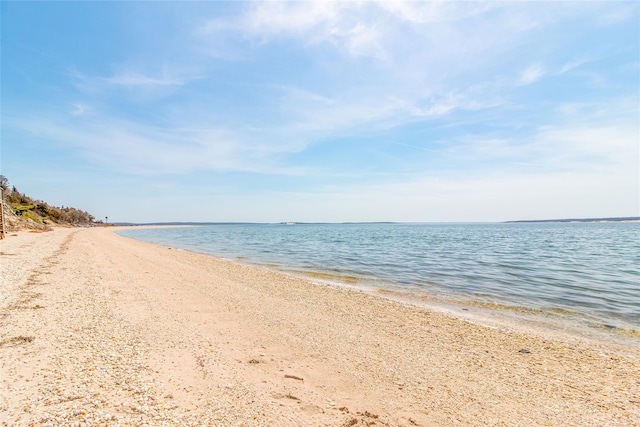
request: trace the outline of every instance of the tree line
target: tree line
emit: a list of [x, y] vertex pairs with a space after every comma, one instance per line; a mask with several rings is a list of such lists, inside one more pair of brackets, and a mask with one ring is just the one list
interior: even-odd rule
[[0, 188], [2, 188], [3, 200], [4, 204], [10, 208], [17, 216], [42, 224], [90, 225], [96, 223], [95, 218], [89, 213], [73, 207], [60, 207], [52, 206], [45, 202], [40, 200], [36, 200], [22, 193], [14, 186], [10, 186], [9, 181], [5, 176], [0, 175]]

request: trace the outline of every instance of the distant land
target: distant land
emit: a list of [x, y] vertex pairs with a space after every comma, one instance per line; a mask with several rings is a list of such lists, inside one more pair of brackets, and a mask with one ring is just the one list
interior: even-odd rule
[[[191, 226], [214, 225], [236, 225], [259, 224], [291, 225], [298, 225], [311, 224], [315, 225], [322, 224], [332, 224], [330, 223], [321, 223], [315, 222], [311, 223], [307, 222], [289, 222], [269, 223], [247, 222], [162, 222], [142, 223], [120, 222], [115, 222], [109, 225], [122, 226]], [[392, 224], [395, 222], [344, 222], [338, 224]]]
[[613, 217], [609, 218], [581, 218], [559, 219], [533, 220], [525, 220], [505, 221], [505, 223], [551, 223], [582, 222], [631, 222], [640, 221], [640, 217]]
[[251, 224], [246, 222], [156, 222], [144, 223], [122, 222], [114, 222], [109, 225], [122, 226], [185, 226], [208, 225], [223, 225], [246, 224]]
[[[143, 223], [121, 222], [116, 222], [109, 225], [124, 226], [192, 226], [215, 225], [235, 225], [258, 224], [294, 225], [317, 224], [330, 224], [328, 223], [287, 222], [273, 223], [235, 222], [159, 222]], [[519, 220], [505, 221], [501, 223], [565, 223], [578, 222], [582, 223], [595, 222], [640, 222], [640, 217], [610, 217], [608, 218], [578, 218], [556, 219], [528, 220]], [[338, 224], [392, 224], [400, 222], [388, 222], [383, 221], [379, 222], [344, 222]]]

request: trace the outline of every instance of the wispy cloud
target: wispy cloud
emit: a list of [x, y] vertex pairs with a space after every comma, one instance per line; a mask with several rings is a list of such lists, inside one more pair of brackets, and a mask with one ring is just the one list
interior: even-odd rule
[[130, 94], [147, 97], [163, 97], [174, 93], [182, 87], [192, 81], [197, 80], [201, 77], [194, 74], [188, 75], [185, 73], [176, 73], [170, 72], [166, 69], [157, 74], [148, 74], [132, 69], [126, 69], [108, 76], [92, 75], [84, 73], [74, 68], [68, 72], [73, 84], [82, 92], [89, 95], [103, 95], [112, 96], [112, 90], [128, 90]]
[[13, 120], [11, 124], [20, 126], [34, 136], [55, 142], [59, 146], [70, 148], [98, 164], [130, 173], [150, 174], [181, 173], [202, 169], [223, 171], [234, 170], [258, 170], [261, 163], [248, 147], [237, 141], [233, 133], [223, 129], [162, 129], [124, 120], [94, 116], [90, 119], [81, 118], [69, 120], [59, 117], [55, 120], [32, 117]]
[[177, 124], [173, 123], [163, 127], [138, 121], [134, 119], [117, 117], [104, 111], [96, 111], [87, 106], [78, 104], [67, 116], [49, 113], [30, 113], [5, 118], [5, 125], [13, 129], [20, 129], [28, 135], [51, 142], [107, 169], [141, 175], [186, 174], [199, 171], [214, 173], [225, 172], [237, 172], [293, 176], [308, 173], [309, 168], [303, 165], [288, 165], [280, 161], [281, 155], [298, 152], [307, 145], [303, 142], [291, 142], [283, 138], [292, 136], [290, 131], [284, 134], [280, 128], [265, 129], [248, 127], [234, 129], [220, 125], [208, 126], [197, 118]]
[[[214, 19], [202, 26], [200, 33], [212, 38], [236, 32], [242, 40], [249, 40], [261, 47], [287, 40], [304, 48], [310, 57], [327, 69], [328, 73], [317, 77], [330, 91], [312, 84], [305, 89], [332, 101], [330, 108], [303, 97], [285, 96], [278, 108], [289, 113], [288, 127], [299, 130], [305, 128], [311, 131], [349, 129], [368, 123], [375, 126], [385, 122], [385, 127], [399, 126], [415, 120], [446, 116], [455, 111], [491, 109], [505, 103], [516, 86], [536, 83], [548, 73], [541, 63], [528, 64], [512, 83], [495, 71], [496, 59], [503, 60], [519, 50], [529, 34], [555, 19], [537, 9], [517, 8], [507, 3], [400, 2], [356, 2], [315, 1], [311, 2], [261, 2], [248, 4], [243, 14], [231, 20]], [[363, 76], [357, 79], [331, 73], [335, 65], [325, 62], [325, 57], [316, 57], [316, 51], [325, 52], [319, 46], [325, 44], [336, 51], [352, 57], [350, 74]], [[485, 16], [489, 12], [497, 16], [498, 25]], [[368, 84], [369, 75], [374, 76], [375, 84]], [[504, 62], [505, 72], [514, 65]], [[475, 33], [483, 37], [468, 37]]]
[[545, 71], [542, 65], [538, 64], [534, 64], [525, 69], [520, 76], [519, 81], [519, 85], [529, 85], [534, 83], [538, 81], [545, 75]]
[[114, 76], [101, 79], [106, 83], [111, 85], [134, 86], [151, 86], [155, 85], [162, 86], [181, 86], [185, 84], [187, 80], [184, 78], [168, 77], [170, 76], [152, 77], [138, 73], [129, 71], [124, 73], [114, 75]]
[[76, 103], [72, 104], [73, 108], [74, 108], [71, 112], [71, 114], [75, 116], [79, 116], [87, 114], [91, 109], [89, 106], [83, 103]]
[[197, 33], [207, 35], [216, 35], [229, 31], [238, 31], [261, 43], [268, 43], [274, 39], [283, 38], [299, 39], [304, 45], [310, 46], [327, 43], [338, 49], [343, 49], [351, 55], [358, 56], [384, 57], [384, 52], [380, 42], [383, 36], [381, 27], [367, 17], [371, 5], [363, 2], [323, 1], [316, 0], [303, 2], [288, 2], [268, 1], [249, 4], [245, 14], [234, 20], [212, 19], [201, 27]]
[[580, 67], [583, 65], [593, 61], [592, 59], [588, 59], [587, 57], [578, 57], [570, 60], [563, 65], [557, 73], [562, 74], [570, 71]]
[[471, 4], [461, 4], [457, 2], [443, 1], [417, 2], [409, 0], [391, 1], [377, 1], [376, 3], [381, 9], [391, 13], [401, 19], [412, 23], [423, 24], [457, 21], [481, 14], [493, 9], [501, 7], [500, 3], [490, 2], [475, 2]]

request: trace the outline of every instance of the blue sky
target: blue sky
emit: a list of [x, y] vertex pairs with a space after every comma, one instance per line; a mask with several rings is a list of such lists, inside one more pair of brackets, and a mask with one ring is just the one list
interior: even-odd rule
[[14, 2], [2, 1], [1, 110], [2, 128], [1, 171], [21, 191], [55, 205], [74, 206], [111, 221], [328, 221], [492, 221], [573, 217], [640, 216], [640, 18], [638, 2], [473, 2], [330, 2]]

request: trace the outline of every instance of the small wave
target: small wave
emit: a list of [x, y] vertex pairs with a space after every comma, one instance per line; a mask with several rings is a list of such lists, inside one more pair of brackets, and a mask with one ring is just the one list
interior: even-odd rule
[[363, 278], [354, 276], [347, 275], [343, 275], [327, 273], [310, 271], [292, 270], [293, 273], [299, 274], [310, 277], [331, 281], [352, 284], [364, 282], [368, 279]]

